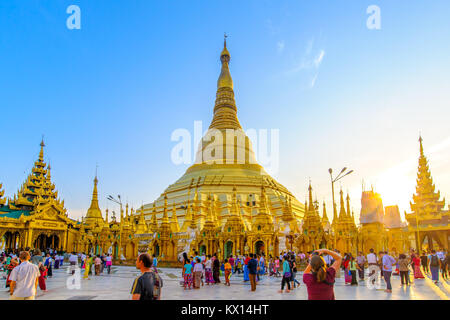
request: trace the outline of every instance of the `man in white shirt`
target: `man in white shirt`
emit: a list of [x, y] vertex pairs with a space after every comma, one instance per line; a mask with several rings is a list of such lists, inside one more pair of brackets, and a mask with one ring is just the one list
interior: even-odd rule
[[75, 271], [78, 261], [78, 257], [75, 252], [72, 252], [70, 256], [69, 255], [69, 260], [72, 276], [75, 272]]
[[369, 279], [371, 279], [373, 284], [377, 281], [379, 280], [378, 274], [379, 270], [378, 259], [375, 253], [373, 247], [372, 249], [371, 247], [370, 252], [367, 256], [368, 269], [369, 275]]
[[21, 263], [11, 271], [10, 280], [11, 280], [10, 287], [10, 300], [35, 300], [36, 291], [38, 284], [38, 279], [40, 275], [39, 268], [35, 265], [29, 262], [30, 258], [30, 255], [28, 251], [21, 251], [19, 257]]

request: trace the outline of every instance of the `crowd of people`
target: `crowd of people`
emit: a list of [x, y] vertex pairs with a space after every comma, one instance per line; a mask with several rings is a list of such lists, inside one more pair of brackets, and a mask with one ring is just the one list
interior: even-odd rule
[[[182, 277], [181, 286], [185, 289], [199, 289], [205, 285], [216, 285], [221, 283], [220, 275], [224, 277], [224, 284], [230, 286], [230, 277], [234, 274], [243, 272], [243, 282], [250, 282], [251, 291], [255, 291], [258, 283], [265, 277], [281, 278], [279, 293], [287, 293], [301, 285], [296, 276], [299, 269], [303, 269], [303, 281], [306, 285], [308, 293], [310, 299], [327, 298], [334, 298], [334, 291], [330, 290], [333, 286], [335, 278], [340, 278], [343, 272], [345, 285], [357, 286], [359, 281], [369, 281], [369, 285], [381, 285], [381, 278], [384, 281], [387, 293], [392, 293], [391, 275], [399, 276], [401, 280], [401, 286], [410, 285], [412, 274], [414, 279], [423, 279], [424, 275], [421, 270], [430, 275], [432, 280], [437, 284], [441, 276], [444, 280], [448, 280], [449, 254], [444, 250], [424, 252], [420, 255], [413, 250], [408, 253], [398, 254], [394, 252], [390, 253], [383, 251], [375, 253], [373, 248], [366, 256], [360, 251], [355, 258], [351, 253], [340, 254], [338, 250], [321, 249], [311, 252], [284, 252], [279, 256], [266, 258], [265, 253], [239, 256], [232, 255], [222, 260], [218, 259], [217, 254], [207, 255], [194, 252], [194, 256], [189, 257], [184, 252], [182, 262]], [[366, 269], [369, 278], [365, 279]]]
[[77, 268], [81, 269], [80, 274], [83, 273], [83, 279], [89, 279], [89, 275], [93, 275], [98, 276], [106, 270], [110, 275], [112, 263], [112, 256], [108, 254], [97, 255], [73, 252], [69, 253], [48, 248], [45, 252], [38, 249], [31, 250], [27, 248], [24, 250], [9, 250], [0, 254], [0, 270], [3, 274], [5, 281], [5, 287], [10, 289], [11, 299], [22, 300], [31, 300], [35, 298], [37, 287], [43, 292], [47, 292], [47, 280], [53, 276], [53, 270], [61, 268], [65, 262], [69, 262], [70, 274], [75, 274]]
[[[420, 254], [414, 251], [399, 254], [392, 252], [383, 251], [376, 253], [372, 248], [366, 256], [360, 251], [355, 258], [351, 253], [340, 254], [338, 250], [319, 249], [312, 252], [285, 252], [275, 257], [252, 253], [239, 256], [231, 255], [221, 261], [217, 254], [207, 255], [194, 252], [194, 256], [182, 255], [182, 280], [180, 284], [184, 289], [199, 289], [205, 285], [212, 286], [222, 284], [221, 277], [225, 286], [231, 286], [230, 278], [234, 274], [243, 274], [243, 282], [250, 282], [250, 291], [256, 291], [257, 285], [265, 278], [281, 278], [279, 293], [288, 293], [302, 284], [297, 278], [297, 270], [303, 270], [303, 283], [305, 284], [309, 299], [334, 299], [334, 280], [344, 274], [344, 284], [357, 287], [359, 281], [366, 281], [366, 285], [380, 285], [380, 279], [384, 280], [387, 294], [392, 292], [391, 276], [395, 275], [400, 277], [402, 286], [409, 286], [413, 280], [422, 279], [429, 275], [436, 284], [441, 279], [448, 280], [449, 255], [444, 249], [425, 251]], [[78, 268], [83, 279], [89, 280], [90, 275], [98, 276], [105, 272], [111, 274], [112, 258], [110, 254], [95, 255], [91, 254], [62, 252], [49, 249], [44, 252], [38, 249], [30, 250], [4, 252], [0, 254], [0, 268], [3, 274], [12, 299], [26, 300], [35, 298], [37, 287], [45, 293], [47, 280], [53, 276], [53, 270], [61, 268], [67, 262], [70, 274], [74, 274]], [[145, 253], [138, 256], [135, 267], [141, 271], [141, 275], [134, 281], [131, 292], [133, 299], [146, 300], [161, 299], [162, 280], [157, 271], [158, 259]], [[368, 273], [368, 279], [364, 278]]]

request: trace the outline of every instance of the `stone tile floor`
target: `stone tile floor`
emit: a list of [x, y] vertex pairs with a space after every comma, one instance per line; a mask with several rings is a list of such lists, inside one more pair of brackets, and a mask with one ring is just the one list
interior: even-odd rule
[[[181, 300], [185, 299], [226, 300], [244, 299], [255, 300], [274, 300], [278, 299], [289, 300], [304, 300], [308, 298], [305, 286], [302, 282], [302, 274], [298, 272], [297, 277], [301, 283], [300, 287], [289, 292], [281, 294], [277, 292], [280, 287], [281, 278], [270, 278], [265, 276], [258, 286], [256, 292], [250, 292], [250, 284], [243, 281], [243, 275], [232, 275], [230, 287], [223, 285], [205, 286], [198, 290], [185, 290], [180, 286], [181, 274], [181, 269], [169, 268], [161, 268], [159, 270], [164, 282], [162, 293], [162, 299]], [[66, 282], [69, 276], [66, 265], [62, 269], [54, 270], [53, 277], [47, 280], [47, 293], [38, 289], [36, 300], [89, 300], [93, 299], [108, 300], [130, 299], [130, 291], [133, 280], [140, 272], [133, 267], [123, 266], [113, 266], [110, 276], [106, 272], [99, 276], [90, 276], [90, 280], [81, 279], [81, 289], [68, 289]], [[336, 279], [335, 290], [336, 300], [378, 300], [382, 299], [391, 300], [410, 300], [422, 299], [433, 300], [448, 299], [450, 295], [450, 282], [442, 282], [436, 285], [428, 278], [416, 280], [410, 287], [401, 287], [399, 276], [392, 276], [393, 293], [389, 294], [384, 292], [384, 288], [379, 290], [367, 288], [364, 281], [360, 281], [358, 286], [345, 285], [342, 272], [340, 278]], [[1, 280], [0, 300], [9, 299], [8, 289], [4, 288], [5, 280]]]

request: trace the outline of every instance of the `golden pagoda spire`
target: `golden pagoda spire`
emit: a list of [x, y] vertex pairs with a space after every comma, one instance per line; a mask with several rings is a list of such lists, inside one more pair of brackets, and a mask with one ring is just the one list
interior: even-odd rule
[[217, 89], [215, 106], [213, 119], [209, 128], [224, 129], [242, 129], [237, 117], [237, 110], [234, 95], [232, 78], [229, 69], [229, 64], [231, 57], [226, 45], [226, 40], [227, 36], [225, 34], [224, 44], [224, 48], [220, 56], [220, 58], [222, 65], [221, 72], [217, 82]]
[[339, 220], [341, 220], [345, 219], [346, 214], [345, 209], [343, 194], [342, 188], [341, 187], [340, 194], [340, 205]]
[[312, 213], [315, 212], [315, 209], [312, 196], [312, 190], [311, 181], [309, 181], [309, 185], [308, 189], [309, 193], [309, 204], [308, 211]]
[[98, 200], [98, 192], [97, 187], [98, 181], [97, 174], [94, 179], [94, 184], [91, 202], [91, 204], [86, 214], [86, 223], [93, 226], [94, 225], [100, 221], [103, 222], [103, 218], [99, 207]]
[[327, 215], [326, 209], [326, 205], [324, 200], [323, 203], [323, 212], [322, 221], [325, 222], [329, 222]]
[[168, 212], [168, 200], [166, 192], [164, 195], [164, 201], [163, 216], [162, 223], [164, 224], [169, 223]]
[[173, 232], [177, 232], [179, 231], [179, 227], [177, 215], [176, 210], [176, 204], [174, 200], [173, 205], [171, 220], [172, 230]]
[[350, 202], [349, 194], [347, 190], [346, 204], [347, 206], [346, 216], [349, 218], [351, 218]]
[[136, 234], [144, 234], [148, 232], [148, 228], [146, 222], [145, 223], [144, 211], [143, 204], [141, 207], [141, 213], [140, 213], [138, 222], [136, 230]]
[[157, 222], [157, 218], [156, 205], [154, 201], [153, 205], [152, 218], [152, 220], [150, 225], [152, 232], [156, 232], [158, 226]]
[[419, 163], [417, 177], [416, 194], [413, 195], [413, 199], [414, 203], [410, 203], [411, 209], [414, 213], [416, 213], [420, 215], [433, 214], [439, 213], [444, 207], [445, 203], [445, 198], [440, 202], [440, 191], [435, 192], [435, 188], [429, 167], [427, 158], [424, 154], [423, 147], [423, 140], [421, 136], [419, 137], [420, 149]]
[[45, 147], [44, 139], [43, 136], [40, 144], [41, 147], [38, 160], [40, 161], [38, 162], [43, 162], [44, 160], [44, 152], [43, 148]]

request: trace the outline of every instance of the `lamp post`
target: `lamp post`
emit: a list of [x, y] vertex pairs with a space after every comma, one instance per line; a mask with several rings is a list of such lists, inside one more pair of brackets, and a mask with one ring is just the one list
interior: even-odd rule
[[[336, 211], [336, 207], [334, 195], [334, 183], [353, 172], [353, 170], [351, 170], [347, 172], [346, 171], [348, 167], [344, 167], [340, 172], [336, 178], [333, 178], [333, 174], [332, 176], [333, 171], [330, 167], [328, 171], [329, 172], [331, 181], [332, 191], [333, 212], [333, 218]], [[336, 249], [336, 234], [334, 237], [334, 249]], [[345, 174], [343, 173], [346, 172], [346, 173]]]
[[121, 217], [119, 235], [119, 241], [118, 258], [120, 261], [120, 255], [122, 251], [121, 245], [122, 235], [122, 227], [123, 223], [122, 219], [123, 215], [122, 216], [123, 209], [121, 208], [123, 208], [120, 195], [117, 196], [119, 200], [117, 200], [113, 197], [110, 194], [106, 199], [114, 202], [120, 205], [120, 209]]

